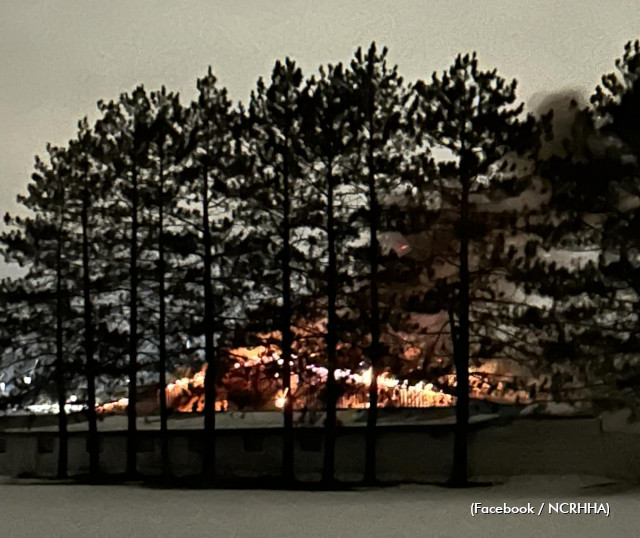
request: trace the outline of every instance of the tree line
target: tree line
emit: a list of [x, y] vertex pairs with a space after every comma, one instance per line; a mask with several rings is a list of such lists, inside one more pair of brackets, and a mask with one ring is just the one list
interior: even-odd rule
[[[136, 404], [141, 378], [152, 375], [159, 385], [162, 471], [169, 476], [167, 375], [179, 362], [206, 363], [202, 474], [206, 481], [216, 480], [216, 393], [233, 362], [229, 348], [255, 341], [255, 334], [269, 334], [280, 349], [278, 376], [284, 393], [282, 478], [293, 482], [294, 443], [291, 377], [312, 360], [326, 366], [323, 481], [333, 483], [339, 387], [335, 372], [362, 358], [372, 368], [364, 460], [365, 482], [376, 482], [377, 375], [402, 368], [389, 334], [419, 332], [446, 339], [450, 353], [441, 367], [455, 370], [456, 424], [451, 482], [466, 485], [470, 366], [487, 359], [513, 359], [550, 373], [528, 389], [563, 396], [577, 376], [590, 393], [632, 401], [638, 380], [637, 291], [638, 142], [640, 51], [637, 42], [627, 44], [616, 74], [605, 75], [587, 107], [574, 106], [569, 137], [553, 138], [552, 114], [528, 115], [516, 95], [516, 83], [480, 67], [476, 54], [459, 55], [445, 72], [408, 84], [388, 61], [386, 48], [358, 49], [348, 64], [325, 65], [306, 79], [292, 59], [276, 62], [269, 81], [258, 80], [247, 105], [232, 103], [211, 70], [197, 82], [197, 97], [189, 105], [167, 89], [149, 92], [141, 86], [117, 99], [98, 103], [99, 117], [92, 126], [85, 117], [66, 147], [48, 145], [46, 159], [37, 158], [27, 193], [18, 197], [26, 216], [6, 216], [0, 243], [5, 259], [26, 268], [25, 276], [1, 281], [1, 364], [12, 376], [15, 390], [3, 398], [8, 406], [45, 390], [55, 394], [59, 405], [58, 476], [67, 475], [67, 401], [71, 388], [85, 391], [91, 476], [100, 474], [95, 385], [126, 381], [128, 390], [127, 475], [136, 476]], [[401, 233], [407, 253], [381, 248], [381, 238]], [[414, 314], [443, 315], [441, 327], [419, 327]], [[426, 358], [417, 376], [434, 377], [432, 357]]]

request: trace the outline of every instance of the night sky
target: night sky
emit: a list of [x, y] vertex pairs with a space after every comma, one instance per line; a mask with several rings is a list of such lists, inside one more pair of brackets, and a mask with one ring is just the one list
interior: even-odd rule
[[[33, 169], [34, 154], [44, 154], [46, 143], [64, 144], [75, 135], [77, 120], [85, 115], [94, 120], [97, 99], [112, 99], [142, 83], [151, 91], [163, 85], [181, 92], [186, 102], [195, 95], [195, 79], [204, 75], [209, 64], [235, 100], [245, 101], [259, 76], [268, 77], [275, 59], [291, 55], [309, 75], [322, 63], [348, 61], [357, 45], [366, 47], [372, 40], [390, 47], [390, 58], [407, 80], [416, 80], [448, 66], [458, 52], [477, 50], [483, 67], [496, 67], [501, 75], [519, 79], [519, 96], [533, 109], [551, 93], [573, 90], [589, 95], [603, 73], [611, 71], [624, 43], [640, 34], [640, 12], [636, 1], [534, 0], [516, 3], [506, 0], [440, 2], [435, 0], [361, 1], [278, 1], [267, 4], [258, 0], [241, 2], [169, 0], [151, 2], [60, 0], [53, 2], [1, 2], [0, 15], [0, 213], [17, 210], [16, 195], [24, 190]], [[8, 268], [0, 266], [0, 274], [6, 274]]]

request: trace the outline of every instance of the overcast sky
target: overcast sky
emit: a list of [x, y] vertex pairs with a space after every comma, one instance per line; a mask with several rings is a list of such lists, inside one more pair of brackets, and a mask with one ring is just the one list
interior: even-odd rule
[[152, 2], [127, 0], [60, 0], [40, 1], [0, 0], [0, 214], [16, 210], [15, 196], [24, 191], [32, 171], [34, 154], [44, 154], [46, 143], [63, 144], [74, 136], [77, 120], [86, 115], [95, 120], [97, 99], [111, 99], [141, 83], [150, 91], [166, 84], [167, 89], [180, 91], [186, 102], [195, 95], [195, 81], [210, 65], [233, 99], [245, 101], [258, 76], [268, 77], [275, 59], [291, 55], [309, 75], [322, 63], [348, 61], [357, 45], [365, 47], [373, 40], [390, 48], [389, 56], [406, 79], [415, 80], [446, 68], [458, 52], [477, 51], [482, 65], [519, 80], [519, 97], [535, 105], [548, 94], [573, 88], [590, 94], [604, 72], [611, 71], [626, 41], [640, 37], [640, 3], [636, 0], [417, 0], [231, 1], [161, 0]]

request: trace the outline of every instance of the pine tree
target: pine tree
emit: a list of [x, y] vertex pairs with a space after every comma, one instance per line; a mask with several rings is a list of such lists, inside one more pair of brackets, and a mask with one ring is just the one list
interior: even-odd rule
[[[638, 123], [640, 116], [640, 43], [636, 41], [625, 44], [623, 56], [616, 60], [617, 73], [606, 74], [592, 96], [590, 106], [580, 110], [575, 102], [571, 106], [574, 118], [568, 137], [562, 139], [562, 149], [541, 164], [541, 173], [550, 183], [552, 193], [546, 208], [553, 218], [539, 223], [535, 229], [540, 249], [565, 258], [565, 262], [551, 263], [545, 258], [522, 262], [520, 279], [529, 281], [529, 289], [552, 301], [552, 307], [539, 314], [538, 324], [548, 329], [554, 337], [544, 342], [546, 363], [565, 364], [570, 377], [578, 377], [582, 383], [581, 398], [603, 404], [615, 400], [635, 408], [639, 375], [635, 364], [640, 342], [637, 336], [637, 307], [639, 292], [636, 256], [637, 245], [639, 156]], [[576, 383], [560, 371], [551, 378], [553, 397], [575, 397], [577, 393], [567, 394], [568, 382]]]
[[292, 232], [294, 225], [296, 208], [301, 208], [294, 198], [304, 164], [304, 153], [300, 134], [301, 122], [299, 103], [303, 78], [301, 70], [288, 58], [284, 63], [276, 62], [268, 88], [260, 78], [256, 90], [252, 93], [248, 114], [250, 134], [248, 152], [250, 156], [251, 181], [253, 214], [263, 220], [257, 224], [256, 234], [264, 238], [266, 251], [275, 256], [267, 266], [271, 270], [267, 275], [277, 276], [277, 301], [279, 305], [279, 331], [281, 336], [282, 386], [285, 400], [283, 408], [284, 424], [282, 475], [287, 483], [294, 479], [293, 467], [294, 449], [293, 424], [293, 400], [291, 389], [293, 334], [291, 329], [294, 315], [293, 305], [295, 289], [292, 274], [292, 261], [295, 255]]
[[28, 375], [23, 377], [23, 388], [35, 394], [47, 386], [52, 371], [58, 405], [58, 421], [59, 439], [57, 475], [62, 478], [67, 476], [68, 452], [67, 420], [65, 406], [71, 367], [65, 357], [71, 346], [65, 347], [65, 325], [71, 316], [70, 311], [68, 282], [72, 275], [67, 254], [69, 242], [69, 222], [68, 191], [69, 175], [65, 150], [48, 145], [49, 164], [36, 157], [36, 171], [32, 176], [28, 195], [17, 197], [22, 205], [34, 213], [33, 217], [17, 217], [5, 216], [5, 224], [11, 228], [0, 237], [5, 260], [29, 267], [27, 274], [20, 282], [4, 281], [2, 299], [4, 307], [5, 326], [11, 333], [5, 341], [5, 353], [9, 352], [14, 368], [21, 362], [30, 362], [34, 365]]
[[233, 110], [225, 88], [220, 87], [210, 67], [208, 73], [197, 81], [198, 99], [191, 106], [186, 117], [180, 150], [184, 155], [181, 185], [181, 196], [185, 210], [179, 219], [184, 225], [178, 237], [184, 246], [188, 246], [186, 265], [186, 281], [195, 287], [186, 296], [186, 305], [191, 305], [199, 320], [197, 326], [186, 330], [199, 336], [204, 340], [204, 360], [206, 364], [205, 387], [203, 462], [203, 476], [206, 481], [214, 482], [216, 473], [216, 441], [215, 437], [217, 388], [226, 366], [222, 360], [222, 348], [226, 335], [233, 332], [233, 324], [229, 325], [231, 311], [237, 310], [244, 290], [244, 271], [235, 269], [234, 262], [237, 252], [241, 251], [242, 226], [238, 224], [237, 192], [239, 188], [236, 167], [236, 147], [238, 143], [239, 113]]
[[361, 221], [368, 234], [366, 287], [369, 295], [368, 320], [368, 330], [370, 337], [368, 356], [371, 367], [371, 381], [369, 389], [369, 408], [367, 418], [365, 462], [365, 482], [375, 483], [376, 453], [376, 429], [378, 406], [378, 376], [383, 372], [383, 358], [387, 355], [381, 340], [383, 326], [387, 323], [391, 305], [381, 303], [381, 276], [379, 267], [383, 259], [380, 248], [380, 234], [395, 227], [395, 219], [391, 215], [398, 212], [396, 200], [402, 193], [411, 192], [423, 187], [426, 149], [417, 138], [411, 136], [410, 118], [403, 112], [407, 90], [396, 66], [387, 66], [387, 48], [379, 52], [373, 42], [366, 53], [359, 48], [350, 64], [346, 77], [353, 93], [352, 128], [355, 139], [350, 170], [358, 187], [365, 197], [366, 205], [355, 210], [352, 218], [353, 222]]
[[[356, 96], [347, 82], [343, 65], [321, 67], [317, 81], [313, 78], [307, 82], [300, 100], [303, 120], [302, 126], [309, 155], [317, 164], [312, 167], [309, 175], [315, 187], [305, 199], [304, 222], [311, 227], [318, 219], [324, 236], [322, 247], [326, 249], [326, 270], [317, 277], [324, 282], [327, 320], [326, 331], [327, 380], [325, 388], [326, 412], [323, 475], [324, 482], [331, 482], [334, 478], [338, 388], [335, 375], [338, 362], [338, 344], [341, 338], [338, 315], [338, 294], [344, 290], [346, 276], [344, 254], [348, 230], [346, 202], [349, 198], [347, 170], [352, 154], [356, 134], [352, 128], [353, 116], [352, 111], [356, 104]], [[319, 177], [313, 180], [314, 171]], [[309, 350], [309, 342], [305, 347]]]
[[[74, 257], [80, 259], [82, 284], [77, 286], [82, 290], [83, 310], [83, 343], [85, 358], [85, 376], [87, 383], [87, 391], [88, 449], [90, 460], [89, 473], [94, 478], [99, 472], [99, 445], [96, 409], [96, 389], [97, 363], [95, 357], [96, 346], [93, 297], [94, 293], [90, 264], [90, 239], [94, 244], [97, 239], [95, 232], [95, 215], [91, 215], [94, 199], [100, 192], [96, 181], [98, 176], [92, 162], [95, 157], [95, 150], [97, 143], [90, 130], [86, 118], [79, 125], [78, 139], [70, 141], [68, 150], [70, 171], [69, 178], [69, 186], [71, 190], [69, 203], [71, 216], [80, 230], [80, 242], [79, 255]], [[73, 249], [70, 249], [69, 255], [73, 255]]]
[[[126, 471], [128, 476], [133, 477], [137, 474], [137, 402], [139, 362], [139, 342], [140, 338], [139, 317], [140, 265], [141, 239], [139, 235], [142, 213], [140, 198], [146, 187], [145, 182], [149, 165], [149, 129], [151, 118], [151, 105], [146, 91], [141, 85], [131, 94], [122, 94], [119, 100], [99, 104], [103, 115], [97, 125], [99, 138], [102, 142], [102, 153], [105, 158], [106, 173], [112, 177], [114, 198], [110, 209], [109, 222], [104, 224], [115, 229], [125, 223], [129, 247], [126, 262], [129, 281], [128, 298], [128, 397], [127, 458]], [[122, 234], [117, 232], [112, 235], [115, 240], [114, 252], [119, 259], [124, 256]]]
[[439, 192], [442, 198], [441, 212], [455, 212], [453, 228], [458, 245], [455, 262], [458, 268], [454, 299], [449, 291], [448, 304], [456, 378], [456, 420], [454, 454], [451, 482], [455, 487], [467, 484], [467, 445], [469, 410], [469, 375], [471, 320], [470, 309], [477, 278], [488, 269], [472, 256], [477, 251], [471, 249], [472, 244], [488, 239], [486, 224], [473, 210], [480, 195], [485, 194], [491, 199], [505, 192], [513, 195], [522, 191], [528, 183], [520, 181], [521, 176], [514, 161], [515, 156], [536, 153], [540, 132], [537, 124], [532, 117], [522, 119], [523, 104], [516, 104], [516, 81], [508, 82], [498, 76], [496, 70], [481, 71], [475, 54], [459, 55], [452, 66], [440, 76], [434, 73], [430, 83], [418, 82], [415, 88], [422, 99], [421, 110], [418, 120], [422, 125], [426, 136], [436, 147], [445, 148], [451, 157], [438, 164]]
[[152, 302], [157, 304], [157, 318], [158, 390], [160, 409], [160, 432], [162, 471], [165, 478], [169, 478], [170, 470], [168, 429], [167, 386], [166, 378], [170, 351], [168, 347], [170, 336], [167, 331], [172, 326], [171, 312], [166, 312], [170, 296], [172, 305], [181, 298], [171, 293], [173, 289], [172, 280], [181, 276], [176, 274], [176, 257], [172, 254], [175, 249], [174, 216], [180, 213], [180, 165], [185, 156], [182, 129], [185, 122], [185, 112], [181, 106], [178, 94], [167, 93], [164, 86], [161, 91], [151, 93], [150, 97], [152, 114], [149, 130], [150, 167], [154, 170], [149, 180], [148, 202], [144, 204], [156, 213], [149, 224], [151, 234], [155, 233], [156, 263], [149, 278], [157, 284], [157, 292], [151, 294]]

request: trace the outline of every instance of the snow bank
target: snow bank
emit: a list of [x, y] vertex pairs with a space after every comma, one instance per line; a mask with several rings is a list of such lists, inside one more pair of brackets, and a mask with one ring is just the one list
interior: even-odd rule
[[[593, 537], [610, 536], [635, 536], [640, 522], [640, 490], [621, 483], [612, 483], [591, 477], [569, 476], [561, 477], [529, 476], [511, 480], [504, 484], [490, 487], [455, 490], [431, 486], [411, 486], [338, 492], [211, 490], [168, 490], [126, 486], [37, 485], [16, 482], [0, 484], [0, 529], [5, 537], [45, 536], [53, 538], [133, 536], [143, 538], [206, 536], [298, 538], [302, 536], [325, 537], [358, 537], [463, 536], [484, 537], [573, 536]], [[610, 515], [550, 515], [545, 511], [540, 515], [479, 515], [471, 517], [470, 506], [474, 501], [490, 505], [562, 502], [610, 503]]]

